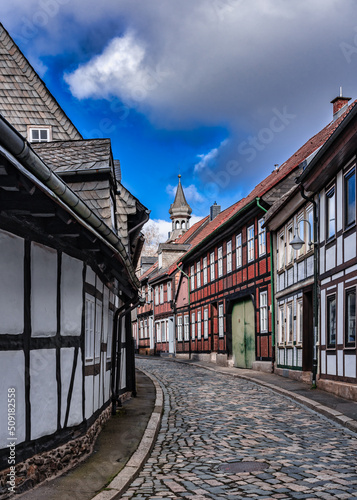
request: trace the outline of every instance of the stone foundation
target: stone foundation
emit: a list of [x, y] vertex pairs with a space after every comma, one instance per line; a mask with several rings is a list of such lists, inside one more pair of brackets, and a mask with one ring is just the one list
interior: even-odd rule
[[267, 373], [272, 373], [273, 370], [273, 366], [271, 361], [254, 361], [252, 365], [252, 369], [256, 371], [259, 371]]
[[332, 393], [338, 396], [348, 400], [352, 400], [357, 402], [357, 385], [341, 382], [330, 380], [322, 379], [320, 378], [317, 382], [317, 388]]
[[[63, 445], [56, 448], [31, 457], [25, 461], [15, 465], [15, 494], [21, 493], [50, 478], [53, 478], [64, 473], [86, 459], [92, 453], [95, 442], [103, 426], [111, 416], [111, 405], [109, 405], [100, 415], [87, 431], [84, 435], [70, 441]], [[10, 484], [8, 484], [10, 469], [7, 469], [0, 472], [0, 500], [4, 500], [15, 496], [9, 489]], [[121, 400], [124, 401], [130, 397], [130, 393], [126, 393], [121, 396]]]
[[275, 366], [274, 369], [274, 373], [280, 376], [303, 382], [303, 383], [310, 384], [312, 383], [312, 373], [307, 371], [295, 370], [288, 369], [284, 368], [279, 368]]

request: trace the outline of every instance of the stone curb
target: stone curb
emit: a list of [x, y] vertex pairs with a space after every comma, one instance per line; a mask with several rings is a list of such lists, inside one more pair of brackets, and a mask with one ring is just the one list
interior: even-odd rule
[[155, 443], [160, 427], [163, 408], [163, 392], [157, 380], [149, 373], [144, 370], [140, 369], [140, 371], [150, 378], [154, 385], [156, 390], [156, 395], [155, 406], [142, 438], [138, 447], [125, 466], [105, 489], [91, 499], [94, 500], [115, 500], [119, 499], [129, 486], [133, 480], [137, 477], [151, 452]]
[[203, 364], [170, 358], [170, 361], [186, 364], [191, 366], [193, 365], [211, 371], [236, 378], [238, 378], [253, 382], [288, 397], [334, 421], [340, 425], [349, 429], [349, 430], [357, 433], [357, 421], [351, 418], [346, 416], [340, 412], [312, 400], [308, 398], [294, 393], [290, 391], [263, 381], [254, 377], [236, 373], [232, 373], [208, 366], [203, 365]]

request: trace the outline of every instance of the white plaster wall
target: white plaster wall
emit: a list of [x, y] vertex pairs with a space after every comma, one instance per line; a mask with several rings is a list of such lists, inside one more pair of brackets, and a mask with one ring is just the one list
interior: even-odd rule
[[94, 413], [100, 406], [100, 399], [99, 401], [100, 393], [99, 385], [100, 383], [100, 378], [99, 374], [94, 377], [93, 394], [93, 401], [94, 407], [93, 406]]
[[122, 349], [121, 360], [121, 364], [120, 383], [120, 388], [123, 389], [126, 387], [126, 348], [124, 348]]
[[34, 350], [30, 352], [30, 392], [31, 414], [31, 439], [36, 439], [42, 436], [53, 434], [57, 429], [57, 393], [56, 368], [56, 349], [42, 349], [40, 350]]
[[320, 248], [319, 257], [320, 260], [319, 265], [319, 270], [320, 274], [323, 274], [325, 271], [325, 248], [323, 247], [324, 248]]
[[307, 263], [306, 261], [307, 269], [307, 277], [313, 276], [314, 272], [314, 258], [315, 257], [311, 256], [307, 258]]
[[105, 377], [105, 401], [108, 401], [111, 395], [110, 384], [111, 380], [110, 379], [110, 371], [107, 371]]
[[341, 350], [337, 351], [337, 374], [338, 376], [342, 376], [344, 375], [343, 370], [344, 372], [343, 365], [343, 351], [339, 351]]
[[326, 374], [326, 351], [322, 351], [321, 356], [321, 374]]
[[328, 355], [327, 358], [327, 374], [330, 375], [336, 375], [336, 355]]
[[104, 287], [103, 298], [103, 333], [102, 335], [104, 344], [105, 343], [107, 343], [108, 329], [108, 321], [109, 301], [109, 291], [107, 287]]
[[32, 242], [31, 255], [31, 311], [32, 333], [32, 337], [46, 337], [55, 336], [57, 329], [57, 252], [50, 248]]
[[24, 301], [24, 240], [7, 232], [0, 230], [0, 247], [1, 251], [0, 266], [0, 328], [0, 334], [19, 334], [23, 333], [24, 325], [23, 313]]
[[343, 237], [341, 236], [339, 236], [336, 241], [337, 251], [337, 266], [341, 265], [343, 262]]
[[81, 350], [79, 350], [76, 370], [73, 389], [72, 397], [69, 415], [68, 422], [68, 426], [73, 426], [81, 423], [83, 419], [82, 414], [82, 386], [83, 376], [82, 367], [83, 363]]
[[321, 323], [320, 340], [320, 344], [322, 345], [326, 345], [326, 290], [321, 290], [321, 300], [320, 304], [321, 310], [321, 317], [320, 319]]
[[25, 361], [23, 351], [2, 351], [0, 354], [0, 414], [0, 449], [6, 447], [8, 443], [7, 438], [10, 437], [7, 428], [7, 401], [9, 388], [15, 388], [15, 422], [17, 443], [19, 444], [25, 440]]
[[62, 260], [61, 287], [61, 335], [72, 335], [76, 336], [81, 334], [81, 323], [83, 303], [82, 293], [83, 285], [83, 280], [82, 276], [83, 266], [82, 262], [63, 253]]
[[85, 418], [88, 419], [94, 413], [93, 408], [93, 391], [94, 377], [95, 376], [91, 375], [85, 377]]
[[333, 269], [336, 265], [335, 245], [333, 245], [333, 246], [326, 250], [326, 271]]
[[[61, 383], [62, 389], [61, 412], [61, 424], [63, 427], [67, 408], [67, 400], [72, 372], [75, 348], [61, 348]], [[68, 426], [79, 424], [82, 420], [82, 358], [81, 351], [79, 351], [78, 356], [75, 377], [68, 421]]]
[[346, 262], [356, 256], [356, 236], [357, 235], [353, 234], [344, 239], [344, 261]]
[[87, 266], [86, 269], [86, 282], [94, 286], [95, 286], [96, 282], [96, 275], [92, 269], [90, 268], [92, 267]]
[[354, 355], [346, 355], [345, 358], [345, 376], [347, 377], [356, 378], [356, 356]]

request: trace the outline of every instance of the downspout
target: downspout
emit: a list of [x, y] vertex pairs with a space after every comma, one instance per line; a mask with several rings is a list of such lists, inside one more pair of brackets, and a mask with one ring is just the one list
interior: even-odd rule
[[188, 275], [181, 269], [177, 263], [176, 264], [176, 265], [179, 271], [187, 278], [188, 286], [188, 306], [189, 326], [189, 356], [191, 360], [191, 320], [190, 301], [190, 279]]
[[[274, 371], [275, 353], [275, 306], [274, 283], [274, 269], [273, 248], [273, 244], [272, 231], [270, 231], [270, 265], [271, 289], [272, 307], [271, 311], [272, 325], [272, 371]], [[256, 198], [257, 206], [260, 208], [266, 213], [268, 210], [261, 205], [259, 196]]]
[[118, 350], [116, 347], [118, 339], [118, 324], [120, 325], [123, 317], [137, 307], [140, 301], [138, 299], [134, 304], [128, 305], [128, 302], [116, 310], [114, 316], [112, 338], [112, 351], [111, 362], [112, 366], [111, 377], [111, 389], [112, 415], [116, 415], [116, 409], [117, 401], [120, 407], [121, 405], [119, 398], [120, 369], [121, 363], [121, 331], [120, 334], [120, 339], [118, 343]]
[[318, 227], [317, 206], [316, 201], [312, 198], [308, 197], [304, 192], [304, 188], [302, 184], [300, 184], [300, 190], [302, 198], [312, 203], [313, 205], [313, 239], [316, 241], [313, 241], [314, 247], [314, 273], [313, 296], [313, 317], [314, 322], [313, 331], [313, 350], [312, 373], [312, 388], [317, 388], [317, 353], [318, 331], [318, 275], [319, 271], [318, 264], [319, 264], [318, 257]]

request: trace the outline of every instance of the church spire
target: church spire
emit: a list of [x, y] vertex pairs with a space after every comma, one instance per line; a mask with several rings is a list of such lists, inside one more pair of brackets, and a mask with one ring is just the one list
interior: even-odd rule
[[170, 217], [172, 221], [172, 231], [169, 239], [172, 241], [176, 239], [184, 233], [189, 227], [189, 220], [191, 216], [192, 210], [188, 204], [186, 200], [181, 182], [181, 174], [178, 175], [179, 180], [174, 201], [171, 205], [169, 211]]

